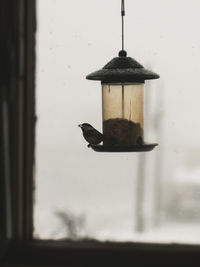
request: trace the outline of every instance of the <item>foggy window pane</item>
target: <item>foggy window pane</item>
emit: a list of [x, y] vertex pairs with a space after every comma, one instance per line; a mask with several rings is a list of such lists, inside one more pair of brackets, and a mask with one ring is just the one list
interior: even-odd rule
[[144, 141], [159, 144], [154, 151], [145, 153], [97, 153], [88, 147], [77, 124], [85, 122], [89, 123], [102, 132], [102, 94], [100, 82], [93, 82], [85, 79], [86, 75], [102, 67], [111, 59], [116, 56], [121, 48], [121, 22], [120, 13], [121, 1], [112, 0], [108, 1], [92, 0], [94, 1], [39, 0], [37, 4], [37, 40], [36, 99], [37, 124], [36, 133], [36, 160], [35, 181], [36, 185], [35, 196], [34, 221], [35, 237], [43, 239], [63, 239], [68, 238], [76, 240], [87, 238], [102, 240], [122, 241], [200, 243], [200, 125], [199, 121], [200, 107], [199, 103], [200, 95], [199, 85], [200, 81], [199, 71], [200, 67], [200, 38], [195, 29], [200, 21], [199, 14], [200, 2], [195, 0], [190, 1], [174, 0], [163, 1], [157, 0], [148, 1], [144, 0], [136, 1], [126, 0], [125, 35], [125, 48], [130, 56], [141, 62], [144, 66], [160, 74], [161, 79], [146, 82], [144, 92]]

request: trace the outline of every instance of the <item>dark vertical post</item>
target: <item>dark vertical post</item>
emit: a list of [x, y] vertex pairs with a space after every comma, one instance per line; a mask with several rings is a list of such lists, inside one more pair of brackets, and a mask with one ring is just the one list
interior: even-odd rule
[[33, 165], [34, 131], [34, 63], [35, 56], [34, 52], [35, 14], [35, 0], [28, 1], [24, 0], [18, 0], [14, 1], [6, 0], [1, 0], [0, 3], [0, 62], [0, 120], [1, 124], [0, 133], [0, 142], [1, 146], [0, 155], [1, 161], [0, 165], [1, 169], [0, 186], [0, 208], [2, 207], [0, 214], [0, 232], [5, 238], [22, 239], [32, 239], [32, 217], [33, 173], [32, 169]]
[[140, 153], [138, 159], [138, 168], [137, 179], [136, 184], [137, 182], [136, 189], [136, 199], [135, 222], [135, 231], [141, 233], [143, 232], [145, 227], [144, 218], [144, 194], [145, 176], [145, 166], [146, 158], [145, 153]]
[[155, 227], [159, 227], [161, 223], [162, 202], [163, 202], [162, 186], [163, 180], [163, 143], [163, 126], [162, 128], [163, 120], [163, 113], [161, 109], [164, 105], [163, 90], [163, 86], [160, 87], [158, 91], [156, 105], [156, 114], [154, 120], [154, 125], [160, 145], [159, 149], [155, 155], [155, 163], [154, 184], [154, 197], [153, 220], [153, 224]]
[[11, 91], [12, 83], [12, 78], [11, 78], [13, 69], [11, 65], [14, 65], [13, 59], [12, 46], [11, 44], [14, 37], [13, 30], [14, 22], [13, 24], [14, 17], [13, 6], [13, 2], [4, 0], [0, 1], [0, 69], [0, 132], [0, 195], [0, 241], [5, 241], [13, 237], [12, 210], [11, 182], [10, 163], [11, 159], [10, 154], [10, 119], [9, 121], [10, 115], [9, 108]]
[[24, 12], [25, 19], [24, 30], [25, 53], [24, 58], [25, 59], [24, 66], [25, 71], [24, 74], [24, 84], [25, 88], [24, 95], [24, 137], [24, 176], [25, 177], [24, 184], [24, 207], [23, 205], [24, 213], [23, 225], [24, 229], [24, 235], [26, 239], [31, 239], [33, 232], [33, 212], [34, 180], [33, 174], [34, 162], [35, 133], [35, 125], [36, 121], [35, 108], [35, 43], [36, 21], [36, 0], [28, 1], [24, 0], [25, 7]]

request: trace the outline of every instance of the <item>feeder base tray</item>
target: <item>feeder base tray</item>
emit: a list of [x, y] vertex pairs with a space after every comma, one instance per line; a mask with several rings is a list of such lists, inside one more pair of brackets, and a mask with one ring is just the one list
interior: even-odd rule
[[123, 145], [125, 146], [119, 145], [112, 146], [104, 145], [91, 145], [91, 147], [94, 151], [99, 152], [146, 152], [151, 151], [159, 144], [153, 143], [155, 144], [151, 144], [135, 145]]

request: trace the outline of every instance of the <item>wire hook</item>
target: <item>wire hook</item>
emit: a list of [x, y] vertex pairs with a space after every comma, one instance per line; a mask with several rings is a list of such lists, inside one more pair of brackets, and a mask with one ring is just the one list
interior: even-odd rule
[[124, 0], [122, 0], [121, 7], [121, 15], [124, 16], [125, 16], [125, 4]]

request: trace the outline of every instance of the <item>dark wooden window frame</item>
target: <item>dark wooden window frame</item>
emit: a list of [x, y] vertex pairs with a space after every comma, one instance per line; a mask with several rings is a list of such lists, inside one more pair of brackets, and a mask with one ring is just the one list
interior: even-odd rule
[[172, 266], [200, 266], [200, 245], [153, 244], [131, 243], [100, 242], [93, 240], [84, 240], [80, 242], [69, 241], [54, 241], [50, 240], [42, 241], [33, 239], [33, 203], [34, 181], [33, 177], [34, 159], [35, 121], [36, 123], [35, 108], [35, 88], [34, 84], [35, 72], [35, 42], [36, 20], [36, 0], [0, 0], [0, 28], [1, 32], [0, 39], [0, 115], [0, 225], [0, 266], [30, 266], [114, 266], [143, 266], [152, 265], [161, 266], [165, 265]]

